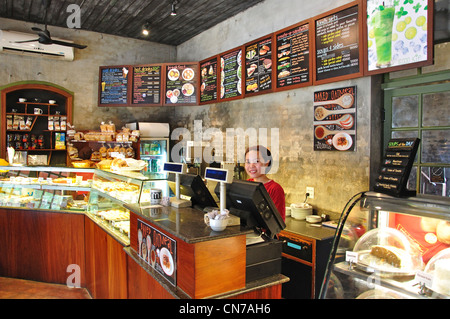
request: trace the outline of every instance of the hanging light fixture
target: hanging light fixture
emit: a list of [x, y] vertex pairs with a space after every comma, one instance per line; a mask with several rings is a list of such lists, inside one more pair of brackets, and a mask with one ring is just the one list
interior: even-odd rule
[[148, 22], [146, 22], [143, 27], [142, 29], [142, 33], [144, 36], [148, 36], [150, 32], [150, 26]]
[[177, 0], [173, 1], [173, 2], [171, 6], [171, 16], [176, 16], [177, 14], [176, 10], [176, 6], [178, 3], [178, 1]]

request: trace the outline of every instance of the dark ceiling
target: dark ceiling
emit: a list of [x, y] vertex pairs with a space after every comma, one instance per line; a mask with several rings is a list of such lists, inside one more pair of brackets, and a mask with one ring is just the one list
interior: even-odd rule
[[[35, 23], [44, 25], [46, 22], [49, 26], [68, 27], [68, 20], [76, 23], [74, 11], [68, 10], [68, 6], [75, 4], [81, 9], [79, 22], [80, 29], [138, 39], [144, 39], [154, 42], [172, 45], [178, 45], [223, 21], [263, 1], [257, 0], [178, 0], [176, 6], [177, 16], [171, 16], [171, 10], [174, 0], [42, 0], [0, 0], [0, 17]], [[150, 23], [150, 33], [146, 38], [142, 34], [142, 28], [145, 23]]]

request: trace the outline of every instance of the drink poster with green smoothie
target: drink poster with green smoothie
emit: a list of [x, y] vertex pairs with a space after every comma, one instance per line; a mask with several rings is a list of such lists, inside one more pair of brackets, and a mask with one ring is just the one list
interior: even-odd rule
[[428, 34], [427, 32], [428, 0], [367, 0], [367, 7], [368, 57], [368, 70], [371, 71], [389, 67], [399, 66], [428, 60]]

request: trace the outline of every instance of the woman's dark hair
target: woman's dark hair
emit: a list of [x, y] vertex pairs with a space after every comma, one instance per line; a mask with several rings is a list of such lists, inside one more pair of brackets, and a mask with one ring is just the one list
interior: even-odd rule
[[272, 156], [270, 150], [265, 147], [261, 145], [255, 145], [257, 146], [252, 146], [247, 148], [245, 154], [245, 156], [248, 152], [252, 151], [256, 151], [259, 152], [259, 153], [265, 161], [269, 161], [268, 162], [267, 168], [265, 173], [268, 173], [270, 170], [272, 162]]

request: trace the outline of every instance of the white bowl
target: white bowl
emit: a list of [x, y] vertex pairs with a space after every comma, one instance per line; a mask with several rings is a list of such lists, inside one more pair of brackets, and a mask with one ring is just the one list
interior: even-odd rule
[[19, 98], [19, 102], [23, 102], [22, 103], [27, 101], [27, 99], [25, 98]]
[[306, 216], [306, 221], [310, 223], [318, 223], [322, 221], [322, 218], [320, 216], [314, 215], [309, 215], [311, 216]]
[[227, 219], [220, 219], [218, 220], [214, 219], [210, 219], [209, 222], [210, 227], [215, 231], [222, 231], [227, 227], [228, 221]]
[[57, 102], [54, 100], [49, 100], [49, 104], [54, 104]]

